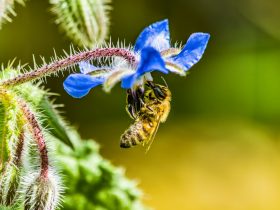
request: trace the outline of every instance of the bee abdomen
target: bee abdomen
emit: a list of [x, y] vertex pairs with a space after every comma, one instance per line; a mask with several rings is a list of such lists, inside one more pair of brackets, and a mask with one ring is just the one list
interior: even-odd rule
[[141, 123], [140, 122], [136, 122], [130, 126], [124, 133], [121, 137], [120, 146], [122, 148], [128, 148], [141, 144], [147, 138], [145, 134], [145, 132], [143, 132], [143, 127]]

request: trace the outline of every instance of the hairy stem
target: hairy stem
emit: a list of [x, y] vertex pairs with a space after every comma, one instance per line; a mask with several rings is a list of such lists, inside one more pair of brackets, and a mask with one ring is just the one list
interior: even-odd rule
[[31, 110], [29, 108], [26, 103], [21, 100], [19, 100], [19, 103], [22, 109], [24, 115], [29, 124], [29, 126], [33, 136], [37, 143], [38, 149], [40, 154], [41, 162], [41, 169], [40, 176], [45, 177], [49, 176], [48, 175], [49, 165], [48, 153], [47, 149], [46, 144], [42, 130], [35, 116]]
[[117, 56], [122, 57], [131, 63], [135, 63], [136, 62], [135, 55], [130, 51], [126, 49], [122, 48], [98, 48], [100, 49], [96, 49], [89, 51], [79, 53], [54, 62], [50, 64], [47, 64], [39, 68], [21, 75], [11, 79], [9, 79], [0, 83], [0, 86], [13, 86], [17, 85], [37, 79], [38, 79], [51, 74], [54, 73], [78, 63], [82, 61], [103, 57], [110, 57]]
[[15, 150], [15, 156], [14, 156], [12, 161], [14, 165], [17, 169], [18, 176], [15, 177], [11, 183], [9, 188], [7, 192], [6, 201], [6, 205], [9, 206], [13, 204], [15, 200], [17, 193], [18, 188], [20, 180], [20, 168], [22, 164], [22, 159], [24, 143], [24, 139], [25, 135], [24, 134], [24, 130], [22, 129], [19, 135], [17, 144]]
[[[1, 146], [0, 151], [0, 172], [4, 171], [5, 170], [4, 168], [5, 162], [10, 162], [12, 157], [11, 154], [11, 149], [9, 145], [9, 141], [11, 141], [10, 136], [11, 132], [13, 132], [14, 127], [12, 126], [13, 129], [8, 129], [12, 127], [7, 126], [10, 125], [10, 126], [14, 123], [10, 123], [9, 125], [9, 117], [11, 116], [8, 116], [10, 111], [14, 109], [14, 106], [13, 108], [14, 103], [13, 98], [7, 92], [7, 91], [0, 89], [0, 100], [4, 108], [4, 115], [2, 119], [3, 123], [2, 133], [0, 137], [1, 138], [0, 141]], [[16, 114], [14, 113], [10, 114], [12, 115]]]
[[[2, 89], [0, 86], [0, 99], [12, 99], [14, 100], [10, 103], [17, 103], [21, 110], [23, 115], [23, 120], [26, 121], [33, 136], [33, 137], [36, 141], [41, 160], [41, 176], [46, 177], [47, 177], [48, 173], [49, 165], [48, 153], [43, 133], [39, 123], [38, 122], [35, 115], [34, 114], [23, 100], [12, 95], [6, 90], [2, 87]], [[24, 139], [22, 139], [22, 146], [20, 142], [19, 147], [19, 151], [21, 157], [21, 147], [23, 147], [23, 143]]]
[[21, 163], [22, 153], [23, 153], [24, 141], [24, 137], [25, 137], [23, 129], [22, 129], [19, 135], [17, 144], [16, 146], [15, 155], [13, 159], [13, 164], [18, 167], [20, 167]]

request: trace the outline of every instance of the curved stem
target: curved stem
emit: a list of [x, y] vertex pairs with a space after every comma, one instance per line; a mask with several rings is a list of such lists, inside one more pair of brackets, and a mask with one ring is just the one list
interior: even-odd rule
[[[17, 103], [19, 106], [22, 112], [23, 116], [23, 121], [26, 121], [33, 136], [36, 141], [38, 149], [40, 154], [41, 164], [41, 176], [43, 177], [47, 177], [49, 168], [49, 164], [48, 153], [43, 133], [34, 113], [30, 110], [27, 104], [21, 99], [14, 96], [14, 98], [8, 91], [3, 88], [0, 88], [0, 99], [5, 100], [10, 100], [10, 103]], [[17, 155], [21, 155], [23, 144], [24, 139], [20, 139], [19, 145], [19, 151], [16, 151]], [[16, 160], [14, 161], [18, 161], [20, 160]], [[24, 136], [21, 137], [24, 138]]]
[[22, 154], [23, 156], [23, 150], [25, 137], [24, 130], [22, 129], [19, 135], [18, 140], [15, 151], [15, 156], [13, 160], [14, 165], [18, 167], [19, 168], [21, 164]]
[[38, 148], [40, 154], [41, 162], [41, 169], [40, 176], [45, 177], [49, 176], [48, 175], [49, 165], [48, 151], [47, 150], [46, 144], [43, 133], [39, 124], [35, 116], [24, 101], [20, 100], [19, 99], [19, 103], [22, 109], [24, 115], [29, 124], [29, 126], [35, 140], [36, 140]]
[[13, 204], [15, 200], [17, 194], [18, 186], [19, 188], [20, 177], [21, 173], [20, 168], [22, 165], [22, 159], [25, 136], [24, 133], [24, 129], [21, 129], [20, 133], [19, 134], [18, 141], [15, 150], [15, 154], [13, 158], [12, 162], [17, 169], [16, 169], [18, 174], [13, 180], [9, 186], [6, 197], [6, 205], [9, 206]]
[[37, 79], [41, 78], [50, 74], [58, 72], [60, 70], [64, 69], [80, 62], [96, 58], [105, 57], [110, 57], [117, 56], [122, 57], [132, 64], [134, 64], [136, 61], [135, 55], [130, 51], [126, 49], [122, 48], [98, 48], [100, 49], [95, 49], [90, 51], [82, 52], [65, 58], [43, 66], [30, 72], [28, 72], [11, 79], [9, 79], [0, 83], [0, 86], [13, 86], [17, 85]]

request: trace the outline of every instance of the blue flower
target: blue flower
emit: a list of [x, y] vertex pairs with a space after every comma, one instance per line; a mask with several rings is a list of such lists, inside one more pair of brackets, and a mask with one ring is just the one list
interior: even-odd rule
[[182, 75], [200, 60], [206, 48], [210, 35], [206, 33], [196, 33], [192, 34], [185, 45], [182, 49], [172, 48], [170, 44], [170, 37], [168, 20], [164, 20], [155, 23], [145, 28], [140, 34], [137, 39], [134, 47], [132, 51], [135, 56], [136, 63], [128, 64], [126, 66], [121, 68], [113, 63], [108, 68], [111, 70], [101, 74], [93, 75], [91, 74], [101, 69], [85, 62], [80, 63], [81, 74], [72, 74], [65, 80], [64, 85], [65, 90], [72, 96], [78, 98], [85, 96], [93, 88], [102, 84], [108, 92], [116, 82], [121, 81], [121, 87], [125, 89], [134, 88], [144, 84], [145, 81], [152, 80], [150, 73], [154, 71], [159, 71], [165, 74], [170, 72]]
[[146, 47], [141, 50], [141, 52], [140, 61], [138, 65], [138, 67], [136, 71], [130, 75], [123, 78], [121, 86], [126, 89], [132, 88], [136, 82], [138, 80], [144, 75], [155, 70], [157, 70], [165, 74], [169, 73], [165, 66], [165, 63], [160, 54], [157, 50], [151, 47]]
[[144, 29], [139, 36], [136, 42], [134, 49], [136, 52], [139, 51], [141, 52], [140, 61], [135, 73], [122, 79], [122, 88], [129, 89], [127, 88], [132, 88], [134, 84], [139, 85], [135, 82], [147, 73], [151, 72], [155, 70], [159, 71], [166, 74], [170, 71], [178, 74], [185, 75], [185, 72], [189, 69], [200, 60], [206, 48], [210, 35], [205, 33], [195, 33], [191, 35], [186, 44], [183, 48], [181, 52], [176, 55], [169, 57], [168, 55], [163, 59], [160, 53], [171, 49], [170, 42], [170, 37], [168, 20], [162, 20], [164, 21], [157, 22]]
[[[206, 33], [194, 33], [188, 38], [187, 42], [180, 53], [176, 55], [166, 59], [166, 63], [168, 64], [169, 62], [178, 68], [184, 71], [185, 72], [188, 70], [201, 59], [207, 46], [208, 41], [210, 37], [210, 35]], [[172, 71], [172, 65], [171, 65], [169, 70]]]
[[152, 47], [159, 51], [161, 51], [166, 50], [170, 48], [170, 41], [169, 24], [167, 19], [165, 19], [165, 20], [153, 23], [153, 24], [145, 28], [140, 34], [137, 39], [134, 47], [134, 51], [140, 51], [144, 49], [146, 47]]
[[157, 22], [147, 27], [141, 32], [136, 41], [134, 48], [135, 53], [140, 54], [140, 58], [138, 66], [135, 72], [131, 75], [127, 76], [123, 78], [121, 86], [126, 89], [132, 88], [135, 83], [141, 79], [145, 74], [156, 70], [165, 74], [169, 73], [165, 66], [165, 63], [160, 53], [162, 51], [166, 50], [170, 48], [170, 37], [168, 20], [162, 20], [164, 21]]

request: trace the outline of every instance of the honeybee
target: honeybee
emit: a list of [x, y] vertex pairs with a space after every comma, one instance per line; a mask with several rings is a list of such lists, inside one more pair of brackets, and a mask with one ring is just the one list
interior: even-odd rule
[[[170, 104], [171, 98], [171, 93], [169, 89], [165, 86], [148, 82], [147, 85], [148, 89], [144, 91], [142, 98], [138, 98], [140, 102], [136, 105], [140, 106], [139, 112], [132, 114], [130, 113], [133, 118], [135, 117], [135, 122], [122, 134], [120, 143], [120, 147], [125, 148], [129, 148], [141, 144], [144, 146], [147, 146], [147, 151], [148, 151], [154, 139], [160, 123], [165, 122], [167, 118], [171, 108]], [[137, 107], [133, 107], [131, 108], [137, 110]]]

